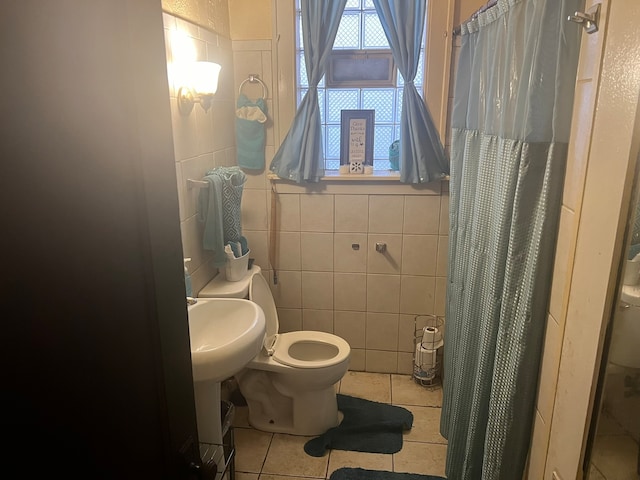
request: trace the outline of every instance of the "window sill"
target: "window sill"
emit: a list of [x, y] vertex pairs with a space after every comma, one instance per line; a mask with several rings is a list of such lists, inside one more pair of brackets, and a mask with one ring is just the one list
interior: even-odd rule
[[316, 192], [342, 194], [356, 193], [371, 194], [402, 194], [406, 195], [433, 194], [438, 195], [448, 191], [449, 177], [429, 183], [416, 185], [400, 183], [400, 173], [396, 171], [376, 171], [372, 174], [340, 174], [336, 171], [327, 171], [318, 183], [310, 183], [298, 184], [290, 180], [280, 178], [271, 172], [267, 173], [267, 179], [274, 184], [279, 184], [278, 193], [309, 193]]
[[[400, 178], [399, 172], [393, 171], [376, 171], [372, 174], [341, 174], [336, 171], [326, 171], [324, 176], [320, 178], [320, 182], [331, 181], [356, 181], [360, 182], [365, 181], [365, 182], [372, 181], [377, 182], [381, 181], [392, 182], [399, 182]], [[288, 180], [283, 179], [272, 173], [267, 173], [267, 179], [275, 181], [283, 181], [288, 182]]]

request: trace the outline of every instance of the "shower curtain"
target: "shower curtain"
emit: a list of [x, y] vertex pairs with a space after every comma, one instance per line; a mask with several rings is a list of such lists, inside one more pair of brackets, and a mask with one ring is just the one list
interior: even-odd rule
[[444, 393], [440, 432], [448, 441], [446, 474], [451, 480], [522, 479], [530, 438], [563, 182], [581, 27], [565, 19], [583, 6], [581, 0], [498, 0], [497, 4], [461, 26], [462, 41], [454, 95], [451, 156], [449, 262], [446, 312], [447, 326], [444, 365]]

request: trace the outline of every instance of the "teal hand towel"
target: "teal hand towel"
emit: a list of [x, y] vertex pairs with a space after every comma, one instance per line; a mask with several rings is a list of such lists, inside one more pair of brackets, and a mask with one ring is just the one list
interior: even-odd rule
[[236, 142], [237, 160], [238, 166], [248, 169], [264, 169], [265, 163], [265, 144], [266, 140], [265, 123], [267, 119], [266, 113], [267, 109], [264, 99], [259, 99], [254, 102], [249, 99], [246, 95], [240, 94], [237, 101], [236, 118]]
[[225, 262], [224, 251], [224, 245], [222, 202], [222, 178], [216, 175], [208, 175], [203, 178], [208, 184], [208, 188], [201, 189], [198, 199], [197, 219], [204, 224], [203, 237], [203, 249], [215, 252], [213, 262], [216, 267], [223, 266]]
[[208, 187], [201, 190], [198, 198], [197, 219], [204, 224], [203, 237], [203, 248], [214, 252], [213, 264], [217, 267], [224, 266], [226, 259], [224, 248], [225, 243], [229, 241], [237, 241], [242, 237], [241, 214], [241, 203], [243, 187], [246, 180], [246, 176], [239, 167], [217, 167], [209, 171], [203, 179], [208, 183]]

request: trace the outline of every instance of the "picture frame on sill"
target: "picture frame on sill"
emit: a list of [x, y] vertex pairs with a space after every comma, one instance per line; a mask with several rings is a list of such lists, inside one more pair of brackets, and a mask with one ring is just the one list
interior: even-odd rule
[[374, 129], [375, 121], [375, 110], [341, 110], [340, 159], [340, 174], [373, 174]]

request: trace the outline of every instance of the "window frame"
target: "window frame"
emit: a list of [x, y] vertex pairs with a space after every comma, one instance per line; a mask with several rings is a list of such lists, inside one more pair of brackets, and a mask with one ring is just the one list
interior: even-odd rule
[[[447, 145], [446, 133], [449, 98], [451, 59], [453, 44], [453, 20], [455, 0], [428, 0], [426, 19], [425, 62], [423, 80], [424, 98], [443, 144]], [[297, 109], [296, 62], [296, 2], [292, 0], [272, 0], [273, 16], [273, 55], [272, 59], [277, 87], [274, 92], [275, 111], [274, 128], [276, 147], [281, 144], [288, 132]], [[398, 175], [390, 173], [391, 178]], [[375, 176], [380, 176], [378, 170]]]

